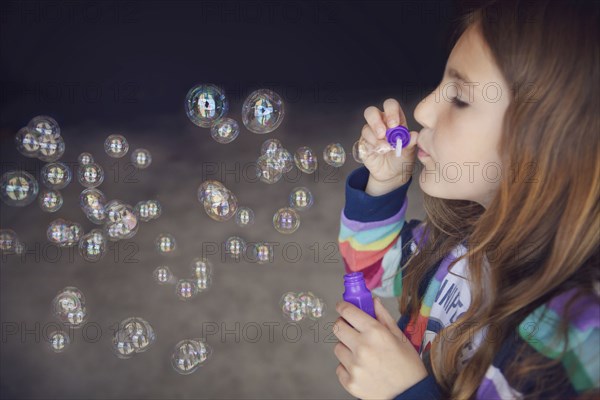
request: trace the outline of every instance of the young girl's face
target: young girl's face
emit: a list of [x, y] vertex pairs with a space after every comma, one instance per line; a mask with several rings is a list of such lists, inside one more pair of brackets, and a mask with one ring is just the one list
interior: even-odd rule
[[510, 100], [509, 88], [493, 59], [479, 31], [471, 26], [460, 37], [449, 56], [443, 78], [439, 86], [416, 107], [414, 114], [416, 121], [423, 126], [418, 138], [418, 147], [429, 155], [419, 152], [418, 158], [425, 165], [419, 180], [421, 189], [429, 195], [438, 198], [475, 201], [487, 208], [497, 189], [502, 176], [508, 172], [503, 170], [497, 148], [501, 133], [504, 114]]

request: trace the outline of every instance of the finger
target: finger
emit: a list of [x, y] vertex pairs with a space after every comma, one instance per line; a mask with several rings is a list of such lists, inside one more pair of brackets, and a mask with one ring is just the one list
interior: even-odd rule
[[337, 368], [336, 369], [336, 374], [341, 385], [348, 391], [348, 384], [350, 383], [351, 377], [349, 373], [346, 369], [342, 364], [339, 364]]
[[406, 118], [402, 109], [398, 101], [390, 98], [384, 101], [383, 105], [384, 111], [384, 116], [387, 127], [390, 128], [396, 127], [400, 125], [407, 126]]
[[395, 320], [383, 305], [379, 298], [374, 298], [374, 304], [375, 312], [377, 320], [383, 324], [390, 332], [396, 336], [399, 334], [403, 335]]
[[333, 333], [339, 340], [341, 342], [349, 348], [352, 349], [356, 346], [359, 338], [359, 333], [342, 318], [339, 318], [333, 326]]
[[346, 346], [342, 343], [341, 342], [336, 344], [334, 348], [334, 353], [341, 364], [348, 370], [351, 363], [353, 359], [353, 356], [351, 350]]
[[[363, 332], [367, 330], [375, 328], [377, 326], [378, 322], [369, 315], [352, 304], [344, 301], [342, 301], [337, 303], [336, 308], [337, 311], [344, 320], [352, 326], [355, 330], [359, 332]], [[348, 346], [352, 349], [354, 347]]]
[[372, 129], [378, 139], [382, 139], [385, 137], [385, 133], [387, 128], [383, 120], [383, 115], [381, 111], [377, 108], [373, 106], [371, 106], [365, 109], [364, 114], [365, 119]]
[[373, 146], [376, 146], [378, 140], [373, 132], [371, 128], [368, 124], [365, 124], [361, 132], [361, 136], [370, 144]]

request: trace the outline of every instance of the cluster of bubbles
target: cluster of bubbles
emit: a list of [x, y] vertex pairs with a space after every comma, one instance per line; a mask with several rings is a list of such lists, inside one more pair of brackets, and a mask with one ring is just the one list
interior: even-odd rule
[[36, 116], [24, 127], [17, 132], [15, 139], [17, 150], [26, 157], [33, 158], [37, 158], [45, 162], [53, 162], [57, 160], [64, 154], [65, 148], [65, 142], [61, 135], [61, 131], [57, 122], [52, 118], [48, 116]]
[[48, 189], [43, 190], [40, 194], [38, 199], [40, 207], [44, 212], [48, 212], [50, 213], [58, 211], [62, 207], [63, 201], [63, 197], [59, 190], [64, 188], [72, 181], [72, 173], [70, 168], [62, 162], [52, 162], [45, 165], [44, 166], [41, 171], [41, 178], [42, 182]]
[[19, 170], [5, 172], [0, 179], [0, 199], [6, 204], [10, 206], [21, 207], [27, 206], [33, 202], [37, 196], [39, 191], [39, 186], [37, 181], [32, 175], [25, 171]]
[[15, 231], [8, 229], [0, 229], [0, 254], [21, 254], [24, 252], [25, 248], [24, 244], [20, 241]]
[[213, 180], [207, 180], [202, 183], [198, 189], [197, 195], [199, 201], [203, 206], [208, 216], [214, 220], [222, 222], [230, 219], [236, 214], [238, 207], [237, 197], [219, 181]]
[[194, 372], [209, 358], [212, 353], [212, 348], [201, 339], [186, 339], [177, 343], [174, 348], [171, 358], [171, 363], [174, 370], [181, 375], [188, 375]]
[[145, 320], [138, 317], [130, 317], [121, 321], [117, 329], [114, 333], [112, 343], [112, 348], [117, 357], [122, 359], [126, 359], [130, 358], [136, 354], [144, 352], [155, 342], [156, 336], [153, 327]]
[[70, 247], [78, 244], [82, 236], [83, 230], [81, 224], [70, 221], [60, 218], [59, 218], [50, 222], [50, 223], [47, 229], [47, 237], [50, 242], [60, 247]]
[[134, 211], [133, 207], [119, 200], [111, 200], [105, 205], [106, 222], [104, 226], [104, 231], [107, 237], [111, 241], [115, 241], [132, 238], [137, 232], [139, 224], [138, 219]]
[[156, 282], [161, 285], [171, 284], [175, 284], [175, 291], [178, 298], [185, 301], [193, 298], [198, 294], [208, 289], [212, 283], [212, 275], [213, 267], [211, 262], [205, 258], [195, 258], [192, 262], [190, 267], [191, 271], [191, 277], [187, 278], [177, 279], [173, 274], [168, 266], [164, 265], [159, 266], [154, 270], [153, 275]]
[[74, 328], [79, 328], [83, 325], [87, 318], [87, 312], [84, 295], [77, 287], [64, 287], [55, 297], [52, 302], [52, 313], [61, 323]]
[[[219, 143], [225, 144], [230, 143], [238, 137], [240, 131], [238, 122], [232, 118], [226, 116], [229, 109], [229, 103], [223, 89], [213, 84], [198, 84], [191, 88], [186, 95], [185, 108], [187, 117], [196, 125], [203, 128], [210, 128], [211, 137]], [[259, 134], [263, 134], [271, 132], [278, 128], [283, 120], [285, 113], [283, 99], [276, 93], [267, 89], [260, 89], [251, 93], [244, 101], [242, 107], [242, 122], [249, 131]]]
[[266, 183], [271, 184], [278, 182], [284, 174], [292, 170], [294, 164], [292, 156], [288, 150], [284, 148], [281, 142], [276, 139], [268, 139], [261, 145], [261, 154], [256, 162], [257, 176], [260, 180]]
[[137, 203], [134, 209], [136, 216], [142, 221], [147, 222], [156, 219], [160, 216], [162, 212], [162, 208], [160, 204], [157, 200], [148, 200], [146, 201], [141, 201]]
[[[84, 324], [88, 317], [85, 298], [82, 292], [77, 287], [65, 287], [55, 296], [52, 302], [51, 307], [52, 314], [63, 324], [72, 328], [81, 328]], [[57, 353], [62, 352], [67, 349], [71, 342], [70, 337], [64, 330], [57, 330], [52, 332], [45, 338], [51, 350]]]
[[292, 322], [299, 322], [307, 317], [312, 320], [320, 319], [324, 314], [325, 308], [325, 304], [322, 299], [318, 298], [311, 292], [302, 292], [298, 293], [292, 292], [288, 292], [281, 296], [280, 305], [283, 315]]
[[298, 212], [307, 210], [313, 205], [313, 196], [309, 189], [305, 187], [296, 187], [291, 192], [289, 196], [289, 207], [284, 207], [277, 210], [273, 217], [273, 227], [279, 232], [285, 234], [290, 234], [295, 232], [300, 226], [300, 218]]

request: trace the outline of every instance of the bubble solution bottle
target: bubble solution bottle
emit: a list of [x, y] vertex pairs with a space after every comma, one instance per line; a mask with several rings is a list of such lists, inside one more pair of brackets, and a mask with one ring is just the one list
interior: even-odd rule
[[410, 134], [407, 128], [402, 126], [387, 129], [386, 136], [387, 143], [375, 146], [372, 145], [362, 138], [354, 143], [352, 152], [355, 160], [360, 163], [364, 163], [364, 161], [368, 156], [374, 152], [376, 153], [383, 154], [395, 150], [396, 157], [400, 157], [403, 148], [407, 147], [410, 142]]
[[355, 272], [344, 275], [344, 283], [345, 289], [343, 296], [344, 301], [351, 303], [366, 313], [375, 318], [374, 303], [371, 293], [367, 287], [362, 272]]

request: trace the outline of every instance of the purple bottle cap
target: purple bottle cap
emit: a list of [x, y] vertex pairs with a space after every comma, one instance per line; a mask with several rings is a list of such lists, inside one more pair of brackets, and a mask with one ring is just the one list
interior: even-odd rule
[[389, 144], [394, 148], [396, 148], [396, 144], [398, 139], [400, 139], [402, 143], [402, 148], [406, 147], [410, 141], [410, 134], [407, 128], [403, 126], [399, 126], [397, 127], [391, 128], [386, 131], [386, 138]]

